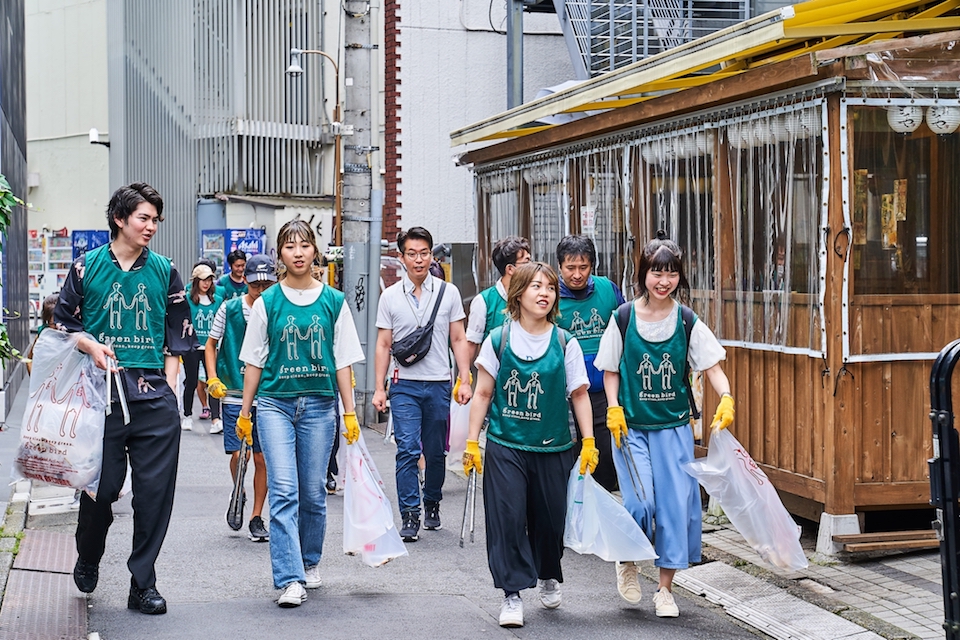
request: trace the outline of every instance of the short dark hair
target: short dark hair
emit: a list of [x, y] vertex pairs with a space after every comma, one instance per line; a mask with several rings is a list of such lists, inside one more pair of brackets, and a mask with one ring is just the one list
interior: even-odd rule
[[143, 202], [148, 202], [156, 208], [158, 215], [158, 221], [163, 221], [163, 201], [159, 193], [147, 183], [137, 182], [118, 188], [112, 195], [107, 208], [106, 215], [112, 239], [116, 239], [120, 230], [116, 220], [126, 221], [139, 204]]
[[402, 253], [404, 252], [407, 239], [422, 240], [426, 241], [427, 245], [432, 248], [433, 246], [433, 239], [431, 233], [425, 228], [418, 226], [414, 226], [405, 231], [400, 231], [397, 235], [397, 244], [398, 250]]
[[596, 249], [592, 239], [583, 235], [569, 235], [561, 239], [557, 246], [556, 252], [558, 265], [562, 266], [564, 262], [567, 258], [582, 256], [587, 258], [592, 268], [596, 265]]
[[689, 304], [690, 292], [690, 287], [683, 268], [682, 251], [676, 243], [668, 238], [665, 231], [659, 230], [655, 239], [648, 242], [644, 247], [641, 253], [638, 272], [638, 292], [645, 301], [650, 298], [645, 282], [647, 273], [652, 270], [674, 272], [679, 273], [679, 283], [674, 293], [674, 297], [682, 304]]
[[511, 235], [502, 239], [495, 244], [492, 253], [492, 259], [494, 264], [501, 276], [505, 275], [507, 266], [511, 265], [515, 265], [521, 251], [526, 251], [529, 255], [530, 251], [530, 246], [527, 239], [515, 235]]
[[218, 270], [217, 264], [213, 259], [202, 257], [193, 265], [193, 269], [202, 264], [208, 266], [215, 275]]
[[228, 264], [232, 267], [235, 262], [239, 260], [247, 261], [247, 257], [245, 252], [239, 249], [236, 249], [228, 254], [226, 258]]

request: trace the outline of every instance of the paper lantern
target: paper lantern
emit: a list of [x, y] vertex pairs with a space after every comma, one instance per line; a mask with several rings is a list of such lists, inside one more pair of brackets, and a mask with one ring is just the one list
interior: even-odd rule
[[931, 131], [939, 135], [951, 134], [960, 127], [960, 107], [946, 106], [930, 106], [926, 112], [926, 122]]
[[697, 149], [698, 155], [711, 155], [714, 151], [715, 135], [713, 131], [709, 130], [701, 133], [694, 134], [695, 142]]
[[821, 128], [821, 124], [818, 112], [814, 109], [803, 109], [805, 110], [795, 111], [784, 116], [784, 127], [791, 140], [800, 140], [809, 138], [818, 135]]
[[654, 140], [641, 145], [641, 155], [643, 159], [647, 164], [656, 165], [662, 162], [662, 140]]
[[915, 105], [898, 105], [887, 107], [887, 120], [889, 125], [895, 132], [904, 134], [913, 132], [918, 128], [923, 121], [923, 108]]
[[781, 115], [777, 115], [769, 118], [769, 127], [772, 138], [777, 142], [790, 142], [792, 137], [790, 133], [787, 131], [785, 117]]
[[758, 146], [774, 145], [777, 142], [774, 136], [769, 119], [765, 118], [761, 118], [754, 122], [753, 129], [754, 144]]
[[674, 139], [674, 150], [678, 158], [694, 158], [698, 156], [698, 146], [694, 135], [684, 135]]

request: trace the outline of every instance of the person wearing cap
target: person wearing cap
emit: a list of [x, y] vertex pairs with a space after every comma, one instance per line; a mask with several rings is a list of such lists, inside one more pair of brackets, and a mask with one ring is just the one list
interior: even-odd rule
[[[221, 399], [222, 413], [227, 427], [224, 432], [224, 451], [230, 458], [229, 467], [234, 481], [238, 469], [241, 444], [236, 432], [236, 424], [241, 408], [245, 364], [238, 358], [253, 304], [267, 288], [277, 282], [275, 261], [270, 256], [257, 254], [245, 261], [243, 276], [246, 292], [243, 296], [225, 301], [217, 311], [207, 338], [205, 360], [208, 375], [207, 388], [211, 397]], [[252, 512], [248, 527], [250, 539], [255, 542], [269, 541], [269, 534], [261, 517], [267, 491], [267, 473], [256, 425], [256, 400], [251, 409], [253, 459], [254, 465], [254, 495]]]
[[193, 427], [192, 412], [195, 391], [201, 402], [202, 408], [199, 419], [212, 419], [211, 433], [219, 433], [223, 431], [218, 402], [211, 402], [213, 413], [207, 403], [206, 384], [206, 371], [201, 376], [201, 368], [204, 362], [204, 353], [208, 335], [216, 312], [223, 299], [215, 287], [213, 271], [205, 263], [197, 263], [192, 272], [192, 283], [188, 298], [191, 311], [192, 330], [196, 336], [199, 346], [197, 350], [189, 352], [182, 357], [184, 366], [183, 415], [181, 430], [190, 431]]
[[[78, 339], [77, 349], [90, 355], [98, 368], [110, 371], [113, 403], [104, 423], [102, 471], [96, 496], [81, 491], [76, 534], [77, 560], [72, 574], [78, 590], [89, 594], [97, 588], [100, 562], [105, 552], [107, 533], [114, 519], [111, 505], [117, 501], [130, 465], [133, 495], [133, 539], [127, 565], [131, 575], [127, 607], [148, 614], [166, 614], [168, 605], [157, 589], [155, 563], [168, 530], [175, 494], [180, 438], [175, 390], [179, 356], [196, 349], [196, 337], [183, 329], [190, 326], [190, 311], [180, 274], [170, 259], [147, 248], [163, 217], [163, 200], [156, 190], [144, 183], [134, 183], [118, 188], [111, 197], [106, 212], [112, 241], [79, 257], [68, 272], [53, 318], [63, 331], [89, 334]], [[117, 391], [123, 389], [128, 411], [123, 412]]]

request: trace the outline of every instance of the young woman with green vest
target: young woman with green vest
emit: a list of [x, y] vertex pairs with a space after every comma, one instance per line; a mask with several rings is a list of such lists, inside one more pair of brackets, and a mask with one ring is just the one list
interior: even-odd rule
[[484, 471], [478, 441], [483, 422], [489, 412], [483, 491], [488, 560], [495, 587], [505, 592], [500, 614], [501, 627], [523, 627], [523, 609], [519, 591], [538, 586], [541, 605], [552, 610], [561, 604], [563, 535], [569, 473], [575, 459], [568, 421], [568, 394], [575, 412], [585, 426], [580, 461], [580, 473], [593, 472], [599, 455], [594, 443], [587, 376], [579, 343], [554, 324], [558, 311], [558, 278], [550, 266], [537, 261], [517, 267], [508, 289], [507, 310], [512, 321], [495, 329], [484, 341], [477, 359], [478, 379], [470, 415], [470, 427], [463, 462], [465, 473]]
[[337, 393], [344, 407], [343, 421], [347, 443], [352, 444], [360, 435], [351, 383], [352, 365], [365, 359], [353, 319], [341, 293], [313, 278], [312, 268], [319, 255], [313, 231], [307, 221], [295, 220], [282, 225], [276, 242], [286, 275], [279, 285], [266, 290], [253, 304], [240, 353], [245, 369], [241, 410], [236, 425], [237, 436], [252, 444], [251, 410], [255, 396], [257, 401], [257, 430], [266, 465], [271, 529], [269, 539], [274, 587], [283, 590], [277, 601], [281, 607], [297, 607], [307, 598], [305, 589], [321, 586], [319, 567], [326, 528], [326, 471], [337, 428]]
[[[708, 327], [695, 318], [688, 343], [681, 312], [681, 302], [689, 300], [689, 285], [683, 271], [682, 255], [678, 246], [661, 231], [642, 251], [639, 267], [639, 297], [631, 305], [623, 338], [614, 314], [603, 335], [594, 365], [604, 372], [604, 386], [608, 400], [607, 425], [619, 450], [614, 456], [624, 505], [655, 545], [659, 575], [658, 588], [653, 598], [657, 617], [677, 617], [680, 613], [672, 594], [673, 577], [677, 571], [701, 560], [701, 503], [698, 483], [681, 466], [694, 458], [690, 408], [684, 379], [687, 361], [694, 372], [702, 370], [721, 399], [712, 425], [720, 430], [732, 424], [734, 411], [729, 382], [720, 366], [726, 352]], [[641, 592], [635, 563], [617, 563], [617, 587], [622, 598], [634, 605], [640, 602]]]
[[203, 363], [206, 344], [215, 315], [222, 301], [222, 296], [215, 287], [213, 271], [205, 264], [199, 263], [193, 269], [191, 286], [188, 296], [191, 313], [191, 324], [199, 344], [199, 349], [183, 356], [184, 373], [183, 408], [184, 417], [181, 422], [181, 428], [188, 431], [192, 429], [192, 414], [194, 395], [198, 394], [202, 407], [199, 419], [213, 419], [211, 433], [218, 433], [222, 431], [219, 402], [211, 401], [208, 406], [206, 390], [206, 375], [200, 376], [200, 368]]

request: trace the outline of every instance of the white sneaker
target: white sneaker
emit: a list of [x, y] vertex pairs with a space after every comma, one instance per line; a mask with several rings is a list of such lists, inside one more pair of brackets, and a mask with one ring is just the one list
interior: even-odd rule
[[523, 606], [519, 594], [512, 594], [509, 596], [505, 597], [501, 607], [499, 619], [499, 625], [502, 627], [511, 627], [515, 628], [523, 626]]
[[276, 602], [281, 608], [290, 608], [300, 606], [307, 598], [307, 594], [303, 586], [298, 582], [292, 582], [285, 587], [283, 592]]
[[319, 565], [316, 565], [305, 570], [305, 587], [308, 589], [314, 589], [318, 588], [323, 584], [320, 576]]
[[546, 580], [538, 580], [539, 594], [540, 601], [545, 608], [550, 609], [555, 609], [560, 606], [562, 599], [561, 591], [557, 579], [548, 579]]
[[181, 421], [181, 429], [184, 431], [191, 431], [193, 427], [193, 421], [191, 417], [184, 417]]
[[218, 418], [217, 419], [213, 419], [211, 425], [210, 434], [219, 434], [223, 433], [223, 428], [222, 419]]
[[640, 603], [642, 596], [641, 588], [638, 579], [638, 568], [634, 562], [616, 562], [617, 580], [617, 588], [620, 595], [624, 600], [631, 604], [636, 604]]
[[653, 601], [655, 605], [657, 616], [663, 618], [667, 617], [674, 618], [679, 616], [679, 611], [671, 592], [665, 587], [660, 587], [653, 597]]

